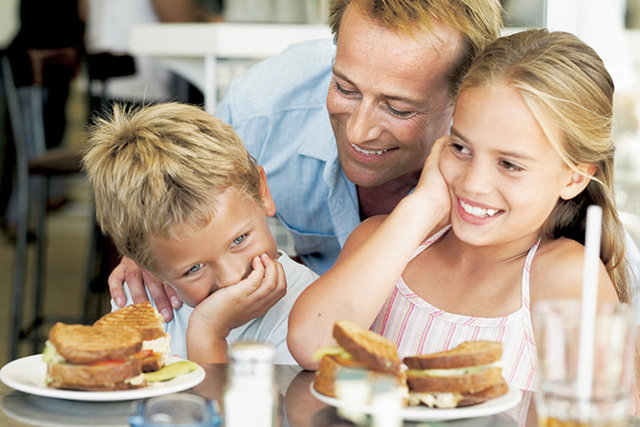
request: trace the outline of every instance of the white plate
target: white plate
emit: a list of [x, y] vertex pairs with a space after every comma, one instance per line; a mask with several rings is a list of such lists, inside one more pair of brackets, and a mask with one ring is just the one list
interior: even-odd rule
[[[510, 387], [508, 392], [502, 396], [477, 405], [465, 407], [448, 409], [434, 408], [430, 408], [426, 406], [415, 406], [402, 408], [400, 412], [402, 419], [409, 421], [439, 421], [487, 416], [503, 412], [516, 406], [521, 401], [521, 393], [519, 389], [515, 389]], [[316, 391], [313, 387], [313, 381], [310, 385], [310, 390], [313, 396], [325, 403], [338, 408], [344, 404], [338, 399], [327, 396]], [[350, 411], [367, 413], [368, 414], [373, 413], [374, 407], [369, 405], [356, 406], [349, 406]]]
[[[17, 390], [27, 393], [40, 396], [62, 399], [89, 401], [116, 401], [142, 399], [186, 390], [200, 383], [205, 377], [205, 370], [198, 365], [198, 369], [165, 382], [152, 383], [145, 387], [137, 389], [116, 391], [79, 391], [50, 388], [45, 385], [46, 365], [42, 360], [42, 354], [37, 354], [12, 361], [4, 366], [0, 371], [0, 380], [8, 386]], [[181, 360], [176, 357], [169, 357], [168, 364]]]

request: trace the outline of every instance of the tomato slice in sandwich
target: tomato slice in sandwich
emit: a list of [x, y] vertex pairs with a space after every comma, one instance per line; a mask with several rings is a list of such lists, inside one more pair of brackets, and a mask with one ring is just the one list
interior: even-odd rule
[[137, 358], [142, 359], [153, 356], [153, 350], [149, 349], [145, 349], [147, 350], [141, 350], [133, 355], [132, 356], [133, 358]]
[[102, 366], [117, 365], [125, 363], [126, 361], [125, 359], [113, 360], [115, 359], [111, 359], [109, 360], [105, 360], [89, 364], [89, 366]]

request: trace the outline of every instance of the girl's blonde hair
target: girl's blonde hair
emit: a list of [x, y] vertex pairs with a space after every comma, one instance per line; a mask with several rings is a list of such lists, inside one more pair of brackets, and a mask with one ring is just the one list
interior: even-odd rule
[[126, 108], [116, 104], [109, 116], [98, 119], [90, 131], [88, 146], [83, 159], [84, 168], [94, 189], [97, 220], [103, 231], [110, 236], [119, 252], [152, 271], [153, 255], [149, 242], [153, 236], [177, 237], [177, 231], [196, 230], [206, 225], [215, 215], [217, 207], [216, 197], [229, 188], [234, 188], [242, 195], [261, 205], [260, 188], [260, 174], [257, 166], [232, 128], [217, 118], [194, 106], [176, 103], [163, 103], [139, 108]]
[[625, 257], [625, 232], [616, 210], [614, 198], [614, 144], [612, 132], [612, 115], [614, 84], [602, 61], [595, 51], [572, 34], [563, 32], [552, 32], [542, 29], [521, 32], [496, 40], [479, 55], [462, 82], [460, 90], [496, 83], [502, 83], [518, 90], [550, 142], [566, 164], [579, 174], [578, 165], [593, 165], [597, 169], [585, 190], [573, 199], [559, 201], [546, 222], [543, 233], [551, 238], [566, 237], [584, 244], [586, 210], [589, 205], [599, 205], [603, 211], [603, 225], [600, 256], [613, 282], [620, 301], [628, 302], [630, 298], [630, 280], [632, 275]]
[[417, 31], [428, 31], [437, 35], [434, 22], [440, 22], [449, 28], [459, 32], [463, 41], [458, 59], [450, 72], [450, 88], [451, 96], [455, 95], [458, 85], [477, 54], [489, 43], [499, 37], [502, 26], [501, 2], [498, 0], [338, 0], [333, 0], [330, 7], [329, 23], [336, 42], [339, 36], [340, 25], [347, 6], [352, 5], [376, 23], [392, 31], [412, 35]]

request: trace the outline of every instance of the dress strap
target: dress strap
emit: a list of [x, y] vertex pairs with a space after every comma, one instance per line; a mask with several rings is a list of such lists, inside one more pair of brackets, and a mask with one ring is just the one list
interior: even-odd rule
[[537, 352], [536, 348], [532, 322], [530, 302], [530, 274], [532, 262], [541, 241], [540, 237], [535, 245], [529, 250], [526, 258], [522, 276], [522, 308], [520, 312], [525, 335], [524, 337], [529, 359], [534, 365], [529, 378], [529, 383], [526, 388], [534, 387], [537, 382]]
[[435, 242], [441, 238], [451, 227], [451, 224], [445, 226], [437, 232], [426, 238], [417, 248], [412, 256], [411, 260], [421, 253], [424, 250], [430, 246]]
[[541, 238], [539, 238], [535, 245], [531, 247], [529, 251], [525, 260], [522, 277], [522, 306], [530, 313], [530, 272], [533, 259], [538, 248], [541, 242]]

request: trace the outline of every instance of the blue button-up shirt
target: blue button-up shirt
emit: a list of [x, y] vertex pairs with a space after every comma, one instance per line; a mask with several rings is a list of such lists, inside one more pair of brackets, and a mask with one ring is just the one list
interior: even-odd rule
[[336, 49], [330, 39], [306, 42], [294, 45], [281, 54], [262, 61], [231, 83], [216, 111], [216, 115], [233, 126], [250, 153], [265, 170], [277, 211], [276, 215], [292, 235], [297, 253], [310, 268], [320, 274], [326, 271], [335, 261], [347, 237], [360, 221], [356, 187], [345, 176], [338, 159], [336, 144], [325, 103], [331, 77], [331, 69]]

